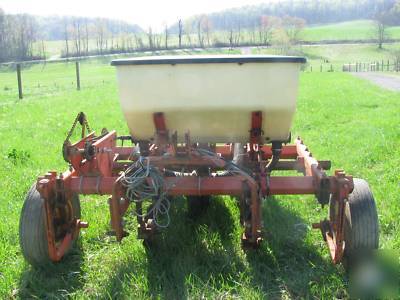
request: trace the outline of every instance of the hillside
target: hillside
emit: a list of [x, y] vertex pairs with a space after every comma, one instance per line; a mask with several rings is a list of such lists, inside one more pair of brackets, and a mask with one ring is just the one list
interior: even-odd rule
[[38, 32], [40, 32], [41, 39], [48, 40], [60, 40], [64, 39], [64, 35], [65, 27], [71, 26], [75, 22], [81, 23], [82, 27], [87, 27], [93, 32], [100, 20], [105, 24], [107, 30], [113, 34], [126, 33], [139, 33], [144, 31], [139, 25], [133, 24], [118, 20], [109, 19], [89, 18], [66, 16], [63, 17], [59, 16], [47, 16], [43, 17], [39, 16], [33, 16], [37, 25]]
[[[215, 30], [225, 31], [241, 29], [253, 29], [259, 27], [263, 16], [272, 16], [281, 18], [287, 16], [297, 17], [305, 20], [306, 24], [324, 24], [335, 23], [360, 19], [372, 19], [376, 16], [377, 12], [388, 11], [396, 5], [396, 0], [384, 0], [380, 1], [372, 0], [352, 0], [348, 1], [342, 0], [325, 0], [327, 1], [312, 0], [306, 1], [302, 0], [284, 0], [254, 5], [232, 8], [213, 13], [196, 15], [184, 20], [186, 28], [196, 28], [198, 23], [206, 22]], [[174, 24], [171, 28], [174, 32], [178, 32], [178, 24]], [[400, 26], [400, 19], [393, 21]]]
[[[299, 38], [304, 41], [326, 41], [355, 40], [367, 40], [376, 39], [376, 26], [374, 20], [355, 20], [351, 21], [329, 24], [325, 24], [311, 25], [305, 27]], [[387, 28], [387, 38], [392, 39], [400, 39], [400, 26], [391, 26]]]

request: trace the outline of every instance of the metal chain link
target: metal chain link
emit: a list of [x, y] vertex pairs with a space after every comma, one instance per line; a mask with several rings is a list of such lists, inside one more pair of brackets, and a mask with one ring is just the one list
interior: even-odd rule
[[75, 119], [71, 128], [68, 133], [66, 138], [64, 142], [64, 144], [68, 142], [69, 142], [70, 139], [75, 129], [78, 122], [83, 126], [84, 126], [89, 134], [91, 131], [91, 129], [87, 120], [86, 115], [82, 112], [80, 112]]

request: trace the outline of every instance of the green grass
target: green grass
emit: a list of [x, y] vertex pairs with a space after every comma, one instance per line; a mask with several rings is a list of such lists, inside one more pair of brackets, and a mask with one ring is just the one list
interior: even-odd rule
[[[392, 44], [385, 44], [383, 49], [379, 49], [377, 45], [371, 44], [326, 45], [294, 46], [289, 50], [289, 54], [296, 55], [301, 55], [307, 57], [308, 64], [306, 70], [310, 71], [310, 66], [312, 66], [314, 71], [320, 72], [320, 66], [322, 65], [324, 71], [330, 70], [331, 64], [334, 71], [342, 71], [343, 64], [354, 63], [358, 62], [363, 63], [383, 62], [386, 66], [388, 59], [391, 65], [395, 58], [394, 52], [400, 51], [400, 43], [394, 43]], [[282, 49], [275, 47], [270, 47], [268, 48], [252, 48], [252, 54], [282, 54]]]
[[[104, 127], [115, 129], [122, 135], [128, 132], [119, 105], [113, 67], [93, 61], [82, 64], [82, 91], [75, 91], [73, 84], [74, 66], [67, 64], [48, 64], [43, 70], [37, 65], [24, 72], [24, 82], [27, 87], [25, 99], [18, 102], [15, 85], [15, 72], [0, 72], [0, 213], [2, 220], [0, 227], [0, 298], [18, 297], [25, 298], [173, 298], [321, 298], [346, 297], [347, 280], [342, 268], [331, 264], [328, 252], [319, 232], [310, 229], [310, 224], [327, 216], [327, 209], [322, 210], [311, 196], [294, 196], [270, 198], [263, 202], [263, 217], [265, 228], [265, 242], [260, 250], [246, 254], [240, 248], [239, 212], [233, 200], [226, 197], [215, 198], [206, 215], [195, 221], [188, 219], [185, 201], [178, 198], [171, 209], [172, 224], [161, 234], [152, 250], [146, 250], [137, 238], [132, 217], [129, 223], [133, 233], [119, 244], [106, 234], [109, 229], [109, 213], [106, 197], [81, 196], [83, 219], [89, 222], [90, 227], [82, 232], [78, 248], [64, 261], [57, 265], [51, 273], [33, 269], [24, 262], [18, 243], [18, 221], [25, 194], [37, 176], [49, 170], [63, 171], [67, 168], [61, 154], [61, 146], [72, 121], [79, 111], [87, 112], [92, 127], [99, 131]], [[343, 168], [349, 173], [368, 180], [377, 200], [381, 235], [381, 247], [387, 249], [400, 249], [399, 207], [400, 123], [400, 94], [382, 90], [364, 81], [343, 73], [302, 73], [297, 112], [293, 128], [293, 136], [301, 135], [317, 158], [332, 160], [333, 168]], [[35, 88], [38, 81], [44, 88]]]
[[[335, 23], [326, 25], [307, 26], [301, 34], [300, 39], [306, 41], [336, 40], [361, 40], [376, 39], [376, 31], [374, 21], [370, 20], [357, 20], [355, 21], [351, 21], [339, 23]], [[387, 32], [389, 38], [394, 39], [400, 39], [400, 26], [394, 26], [392, 27], [388, 27]]]

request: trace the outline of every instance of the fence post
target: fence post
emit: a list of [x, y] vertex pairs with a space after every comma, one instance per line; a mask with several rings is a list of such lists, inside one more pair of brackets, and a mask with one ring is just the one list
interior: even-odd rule
[[79, 92], [80, 88], [80, 68], [79, 61], [76, 61], [76, 81], [77, 89]]
[[331, 66], [330, 71], [333, 72], [333, 65], [331, 63]]
[[322, 65], [320, 65], [320, 72], [322, 72]]
[[23, 99], [22, 85], [21, 72], [21, 65], [19, 64], [17, 64], [17, 75], [18, 87], [19, 99]]
[[312, 72], [312, 66], [310, 66], [310, 72]]

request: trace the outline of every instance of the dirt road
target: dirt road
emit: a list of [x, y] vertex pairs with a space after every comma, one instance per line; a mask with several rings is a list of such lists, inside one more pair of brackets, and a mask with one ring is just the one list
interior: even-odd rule
[[374, 73], [368, 72], [362, 73], [364, 72], [360, 72], [358, 73], [353, 73], [355, 76], [368, 80], [381, 87], [392, 91], [399, 91], [400, 93], [400, 75], [393, 75], [385, 73]]

